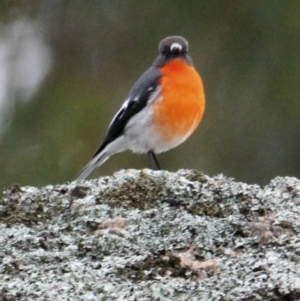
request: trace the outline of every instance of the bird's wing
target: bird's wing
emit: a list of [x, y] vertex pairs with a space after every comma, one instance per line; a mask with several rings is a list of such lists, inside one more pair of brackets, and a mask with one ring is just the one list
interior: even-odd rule
[[115, 140], [122, 135], [125, 127], [130, 118], [142, 110], [146, 106], [150, 103], [157, 98], [159, 87], [159, 82], [162, 75], [158, 68], [152, 67], [141, 76], [130, 91], [127, 99], [112, 120], [106, 135], [103, 141], [95, 153], [93, 157], [95, 158], [101, 151], [105, 149], [108, 144]]

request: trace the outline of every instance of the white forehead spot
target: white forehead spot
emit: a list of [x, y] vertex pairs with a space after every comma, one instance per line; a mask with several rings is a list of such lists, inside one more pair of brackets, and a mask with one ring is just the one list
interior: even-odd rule
[[182, 45], [178, 43], [174, 42], [176, 43], [174, 43], [170, 46], [170, 50], [173, 51], [173, 49], [179, 49], [181, 52], [182, 48]]

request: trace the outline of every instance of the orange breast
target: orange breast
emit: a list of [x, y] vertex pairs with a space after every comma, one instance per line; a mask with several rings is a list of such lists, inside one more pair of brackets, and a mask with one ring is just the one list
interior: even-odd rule
[[162, 90], [162, 97], [153, 103], [155, 114], [154, 113], [155, 118], [154, 123], [159, 127], [164, 139], [169, 140], [176, 139], [180, 137], [190, 136], [197, 127], [202, 119], [205, 108], [205, 98], [203, 84], [200, 76], [194, 67], [190, 66], [184, 61], [180, 59], [175, 59], [161, 69], [163, 76], [161, 80]]

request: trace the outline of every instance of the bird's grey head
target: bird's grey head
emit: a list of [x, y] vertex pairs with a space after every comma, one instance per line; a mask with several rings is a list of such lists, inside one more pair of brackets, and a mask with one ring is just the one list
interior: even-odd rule
[[188, 54], [188, 41], [184, 38], [180, 36], [171, 36], [162, 40], [159, 44], [159, 55], [154, 64], [158, 66], [162, 66], [166, 64], [168, 62], [173, 59], [180, 58], [185, 60], [191, 65], [193, 64], [192, 63], [191, 59]]
[[159, 53], [163, 55], [175, 55], [186, 54], [188, 51], [188, 41], [182, 37], [178, 36], [171, 36], [162, 40], [159, 45]]

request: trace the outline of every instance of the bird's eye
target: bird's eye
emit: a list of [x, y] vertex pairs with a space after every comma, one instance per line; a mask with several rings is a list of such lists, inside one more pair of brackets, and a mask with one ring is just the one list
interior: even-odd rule
[[167, 54], [168, 50], [166, 47], [164, 47], [161, 52], [163, 55]]

